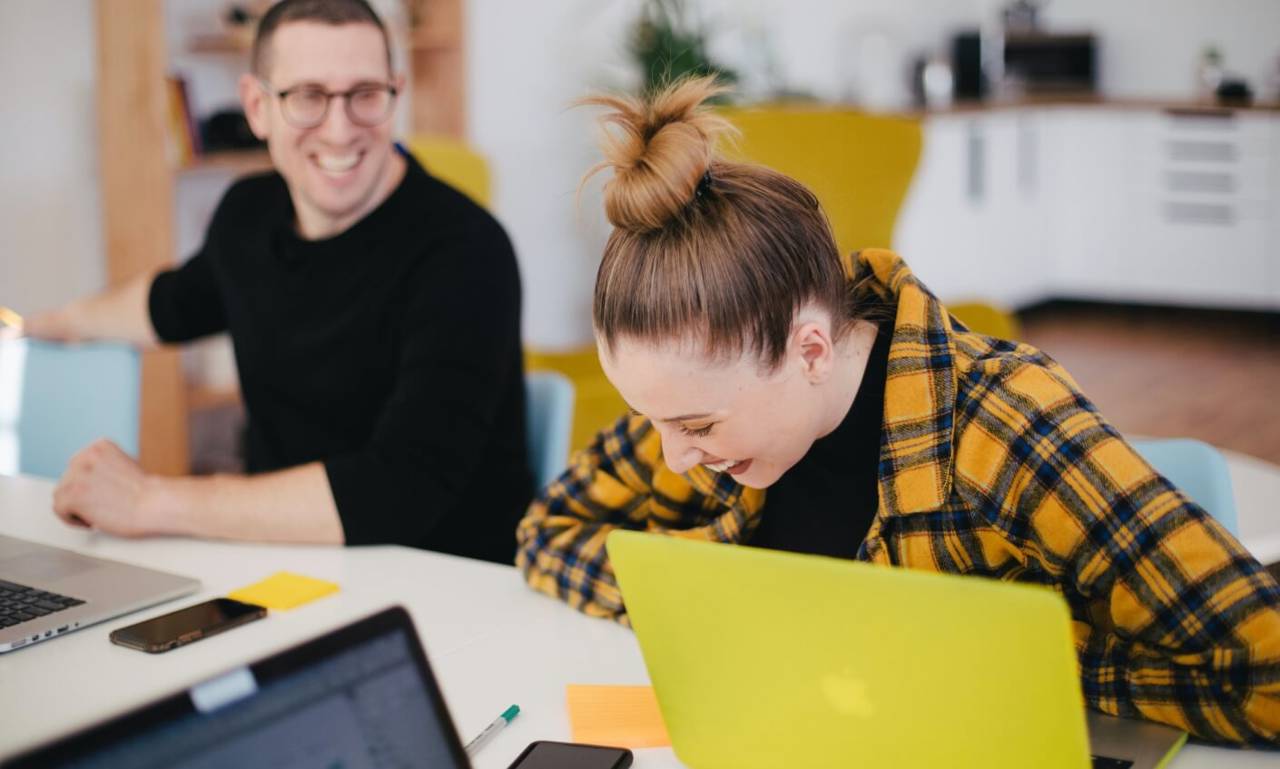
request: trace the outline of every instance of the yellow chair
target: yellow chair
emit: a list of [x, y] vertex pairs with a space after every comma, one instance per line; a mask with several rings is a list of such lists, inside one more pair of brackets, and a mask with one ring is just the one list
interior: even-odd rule
[[721, 113], [742, 131], [741, 137], [723, 148], [727, 155], [767, 166], [803, 182], [817, 195], [832, 225], [835, 240], [842, 253], [873, 247], [891, 247], [894, 224], [919, 159], [922, 141], [921, 124], [914, 118], [872, 115], [848, 109], [793, 105], [721, 109]]
[[1015, 315], [994, 305], [983, 302], [973, 301], [947, 305], [947, 310], [973, 332], [1010, 341], [1017, 341], [1021, 335], [1020, 324]]
[[484, 157], [475, 152], [464, 142], [444, 136], [416, 135], [407, 139], [405, 143], [409, 151], [431, 174], [461, 191], [482, 207], [489, 208], [491, 200], [491, 185], [488, 165]]

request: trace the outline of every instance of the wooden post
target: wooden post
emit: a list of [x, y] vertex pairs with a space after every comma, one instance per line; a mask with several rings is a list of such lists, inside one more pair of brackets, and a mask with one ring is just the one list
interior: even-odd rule
[[[166, 55], [163, 22], [163, 0], [96, 0], [97, 57], [100, 169], [108, 284], [115, 286], [142, 272], [149, 272], [174, 262], [175, 242], [173, 230], [174, 174], [167, 156]], [[189, 444], [185, 386], [179, 353], [173, 349], [143, 354], [139, 461], [148, 472], [183, 474], [189, 471]]]
[[410, 24], [408, 49], [412, 95], [412, 130], [416, 133], [446, 136], [463, 140], [466, 133], [465, 72], [465, 10], [463, 0], [407, 0]]

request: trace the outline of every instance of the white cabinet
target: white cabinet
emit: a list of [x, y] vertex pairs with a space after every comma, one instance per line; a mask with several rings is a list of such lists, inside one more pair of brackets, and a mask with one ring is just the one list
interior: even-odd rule
[[989, 116], [980, 126], [985, 147], [982, 184], [984, 209], [980, 225], [979, 255], [974, 271], [982, 283], [971, 287], [971, 295], [1009, 307], [1023, 306], [1045, 296], [1053, 269], [1053, 254], [1047, 232], [1046, 180], [1045, 176], [1043, 114], [1034, 110], [1010, 110]]
[[924, 126], [924, 149], [895, 232], [895, 245], [918, 276], [945, 301], [978, 299], [1014, 307], [1037, 299], [1050, 263], [1044, 250], [1043, 212], [1040, 206], [1039, 116], [1029, 111], [1012, 111], [1000, 114], [947, 115], [929, 119]]
[[1048, 244], [1053, 264], [1048, 284], [1052, 296], [1118, 299], [1127, 297], [1130, 284], [1139, 279], [1144, 268], [1136, 262], [1133, 226], [1135, 147], [1135, 134], [1126, 114], [1094, 109], [1057, 108], [1045, 111], [1043, 159], [1047, 170], [1044, 199]]
[[981, 117], [947, 115], [929, 119], [923, 124], [923, 144], [921, 157], [895, 229], [895, 246], [919, 278], [945, 301], [972, 295], [973, 290], [982, 288], [974, 275], [974, 265], [981, 262], [979, 229], [985, 211], [976, 166], [980, 165], [981, 149], [974, 146], [981, 131]]
[[1014, 307], [1053, 297], [1280, 310], [1280, 115], [1239, 111], [1212, 112], [1085, 106], [1028, 108], [933, 116], [925, 120], [925, 149], [896, 231], [896, 245], [920, 276], [943, 300], [982, 299]]
[[1148, 268], [1132, 288], [1136, 297], [1161, 302], [1203, 304], [1237, 307], [1265, 306], [1269, 302], [1267, 241], [1271, 222], [1270, 203], [1271, 196], [1269, 118], [1258, 114], [1241, 113], [1193, 114], [1173, 112], [1155, 112], [1131, 116], [1138, 132], [1139, 165], [1134, 183], [1134, 232], [1138, 239], [1135, 260]]
[[1271, 171], [1270, 225], [1265, 247], [1265, 257], [1267, 265], [1269, 304], [1271, 308], [1280, 308], [1280, 114], [1270, 120], [1269, 142]]

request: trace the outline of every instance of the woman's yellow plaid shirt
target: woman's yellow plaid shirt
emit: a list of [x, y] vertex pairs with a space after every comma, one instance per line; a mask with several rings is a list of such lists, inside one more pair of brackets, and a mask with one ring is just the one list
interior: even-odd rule
[[[891, 251], [869, 250], [845, 260], [852, 280], [871, 274], [878, 294], [897, 307], [889, 359], [879, 477], [879, 510], [856, 557], [879, 564], [1046, 584], [1061, 592], [1071, 608], [1084, 694], [1090, 705], [1106, 713], [1159, 720], [1210, 740], [1280, 745], [1280, 587], [1231, 535], [1142, 460], [1082, 394], [1066, 370], [1034, 347], [994, 339], [964, 330]], [[734, 543], [744, 541], [759, 521], [766, 494], [699, 466], [681, 476], [670, 471], [662, 460], [659, 435], [644, 417], [625, 416], [572, 459], [569, 469], [538, 496], [518, 528], [517, 562], [531, 585], [589, 614], [628, 621], [603, 544], [615, 527]]]

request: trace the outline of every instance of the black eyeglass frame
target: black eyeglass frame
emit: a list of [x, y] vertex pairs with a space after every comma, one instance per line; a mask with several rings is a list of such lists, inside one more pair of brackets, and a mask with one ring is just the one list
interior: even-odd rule
[[[258, 78], [258, 82], [261, 88], [279, 100], [283, 117], [291, 126], [301, 129], [311, 129], [322, 125], [327, 118], [332, 101], [336, 98], [342, 98], [347, 118], [354, 124], [361, 127], [372, 128], [382, 124], [393, 114], [399, 91], [392, 83], [362, 83], [345, 91], [331, 91], [312, 84], [300, 84], [287, 89], [278, 90], [265, 80]], [[292, 118], [285, 102], [290, 95], [305, 91], [322, 93], [325, 97], [325, 106], [315, 121], [299, 121]], [[354, 112], [351, 96], [373, 90], [384, 91], [390, 96], [386, 110], [380, 118], [371, 122], [359, 118]]]

